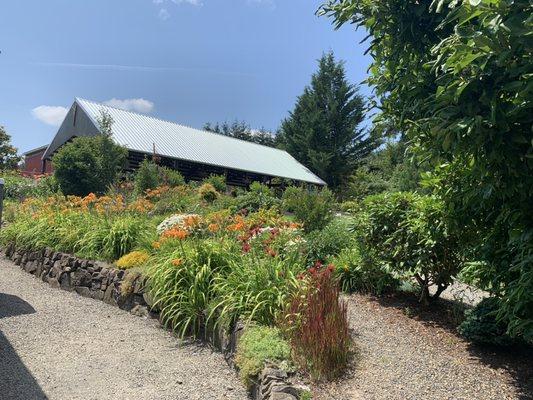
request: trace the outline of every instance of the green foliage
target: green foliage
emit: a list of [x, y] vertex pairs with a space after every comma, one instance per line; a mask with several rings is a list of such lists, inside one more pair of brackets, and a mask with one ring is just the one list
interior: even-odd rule
[[305, 232], [310, 232], [323, 229], [333, 218], [333, 209], [335, 202], [332, 192], [327, 189], [307, 189], [300, 187], [289, 187], [284, 192], [282, 200], [283, 208], [287, 211], [294, 213], [298, 221], [303, 223]]
[[219, 320], [231, 323], [241, 318], [264, 325], [272, 325], [278, 313], [285, 306], [288, 296], [296, 289], [296, 275], [301, 272], [303, 267], [292, 260], [284, 260], [277, 258], [260, 258], [252, 255], [232, 264], [230, 273], [226, 276], [221, 276], [216, 279], [217, 302], [213, 310], [213, 315], [216, 315]]
[[221, 193], [225, 193], [227, 189], [226, 180], [225, 176], [223, 175], [217, 175], [213, 174], [208, 177], [208, 178], [204, 179], [203, 183], [208, 183], [212, 185], [216, 190], [217, 192]]
[[336, 267], [335, 272], [339, 280], [342, 290], [349, 293], [356, 292], [370, 293], [376, 295], [380, 295], [394, 291], [399, 285], [399, 281], [383, 266], [368, 257], [362, 257], [360, 250], [356, 247], [344, 249], [337, 257], [330, 260]]
[[533, 336], [531, 259], [533, 252], [533, 221], [531, 207], [533, 192], [533, 111], [531, 84], [533, 46], [529, 37], [533, 27], [533, 4], [527, 0], [509, 1], [501, 0], [410, 2], [390, 0], [377, 3], [367, 0], [331, 0], [323, 7], [322, 12], [332, 16], [339, 26], [346, 22], [353, 22], [366, 28], [372, 38], [371, 51], [373, 58], [369, 83], [375, 87], [382, 113], [380, 121], [393, 121], [407, 136], [420, 156], [432, 160], [435, 170], [428, 173], [426, 182], [442, 196], [460, 231], [467, 229], [477, 252], [480, 284], [502, 299], [497, 317], [509, 323], [509, 332], [514, 336]]
[[84, 196], [90, 193], [104, 193], [108, 187], [115, 181], [121, 169], [125, 165], [127, 150], [115, 144], [108, 135], [98, 135], [93, 137], [78, 137], [61, 147], [53, 157], [54, 173], [63, 193], [67, 195], [73, 195]]
[[271, 208], [279, 204], [279, 200], [275, 196], [274, 192], [269, 187], [258, 182], [253, 182], [250, 186], [249, 190], [238, 196], [235, 202], [235, 207], [238, 210], [245, 209], [251, 212], [256, 211], [262, 208], [265, 209]]
[[332, 52], [323, 55], [319, 62], [319, 70], [312, 77], [310, 86], [306, 87], [303, 94], [298, 98], [295, 108], [290, 114], [289, 118], [283, 121], [280, 134], [286, 149], [289, 153], [323, 179], [334, 189], [338, 188], [345, 182], [355, 166], [374, 149], [375, 142], [365, 134], [359, 126], [363, 120], [365, 104], [362, 96], [358, 94], [358, 89], [346, 80], [344, 64], [335, 60]]
[[3, 126], [0, 126], [0, 171], [11, 170], [16, 169], [18, 164], [21, 160], [17, 153], [17, 149], [11, 144], [11, 136], [8, 134]]
[[426, 302], [430, 300], [429, 287], [433, 285], [438, 286], [433, 298], [438, 298], [442, 291], [446, 289], [461, 268], [463, 260], [458, 237], [451, 233], [448, 226], [443, 203], [433, 197], [419, 195], [412, 193], [399, 192], [397, 193], [371, 196], [364, 201], [363, 210], [356, 224], [356, 231], [364, 253], [370, 255], [381, 264], [389, 267], [394, 272], [416, 278], [421, 288], [421, 301]]
[[46, 197], [56, 195], [59, 191], [59, 185], [53, 176], [45, 176], [37, 179], [35, 178], [25, 177], [14, 171], [4, 171], [1, 175], [5, 182], [4, 187], [4, 194], [5, 198], [20, 201], [32, 197]]
[[165, 167], [161, 167], [151, 160], [144, 158], [135, 174], [135, 190], [138, 195], [145, 194], [148, 190], [152, 190], [162, 186], [167, 186], [171, 188], [177, 187], [185, 184], [185, 180], [182, 175], [178, 172]]
[[176, 171], [166, 167], [159, 167], [159, 186], [167, 186], [171, 188], [181, 186], [186, 184], [185, 180], [179, 171]]
[[189, 245], [170, 246], [150, 260], [148, 271], [150, 292], [155, 301], [154, 308], [160, 309], [161, 319], [164, 324], [179, 332], [180, 336], [191, 335], [198, 337], [204, 337], [210, 305], [215, 297], [214, 280], [220, 274], [225, 274], [236, 251], [229, 242], [203, 241], [201, 244], [197, 242]]
[[331, 257], [338, 255], [342, 250], [350, 247], [355, 244], [355, 239], [353, 234], [349, 229], [350, 224], [349, 220], [345, 219], [336, 218], [325, 226], [322, 230], [316, 230], [312, 232], [307, 236], [310, 260], [314, 261], [318, 260], [323, 261]]
[[159, 167], [155, 163], [151, 161], [147, 158], [145, 158], [140, 165], [138, 170], [136, 171], [135, 180], [135, 189], [137, 194], [144, 194], [148, 190], [154, 189], [160, 185]]
[[467, 311], [465, 320], [458, 328], [460, 334], [470, 341], [479, 344], [489, 344], [503, 346], [512, 344], [513, 340], [507, 334], [507, 323], [496, 318], [501, 305], [499, 304], [500, 300], [496, 298], [486, 298], [481, 301], [474, 309]]
[[282, 338], [278, 329], [270, 327], [260, 326], [249, 326], [244, 332], [238, 343], [235, 362], [239, 370], [239, 374], [243, 382], [250, 388], [254, 378], [256, 378], [265, 366], [267, 362], [276, 365], [289, 365], [291, 353], [289, 344]]
[[209, 203], [211, 203], [216, 200], [219, 196], [219, 194], [215, 188], [211, 183], [205, 183], [203, 184], [198, 189], [198, 193], [201, 199]]

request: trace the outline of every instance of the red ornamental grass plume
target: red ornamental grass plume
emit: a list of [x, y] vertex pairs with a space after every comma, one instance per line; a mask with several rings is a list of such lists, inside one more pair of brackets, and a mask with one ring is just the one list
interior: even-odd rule
[[309, 272], [305, 280], [307, 284], [303, 292], [293, 298], [288, 307], [286, 321], [289, 326], [287, 332], [293, 351], [295, 360], [301, 367], [309, 372], [314, 379], [330, 379], [339, 375], [345, 367], [348, 361], [351, 343], [347, 315], [347, 305], [340, 298], [339, 286], [333, 275], [334, 269], [332, 265], [325, 267], [316, 264]]

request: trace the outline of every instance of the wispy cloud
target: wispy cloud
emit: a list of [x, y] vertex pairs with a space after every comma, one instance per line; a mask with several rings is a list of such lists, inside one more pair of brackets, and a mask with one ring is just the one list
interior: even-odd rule
[[133, 65], [111, 64], [97, 64], [75, 63], [53, 62], [36, 62], [31, 65], [50, 67], [86, 69], [111, 70], [122, 71], [154, 72], [186, 72], [207, 74], [224, 75], [233, 76], [252, 77], [256, 76], [254, 74], [237, 71], [228, 71], [205, 68], [192, 68], [169, 66], [151, 66]]
[[164, 21], [170, 18], [171, 15], [170, 14], [167, 10], [168, 9], [163, 8], [159, 10], [158, 17], [162, 20]]
[[59, 126], [63, 121], [68, 112], [67, 108], [60, 106], [55, 106], [41, 105], [31, 110], [32, 115], [37, 119], [49, 125], [54, 126]]
[[112, 98], [112, 99], [105, 101], [104, 104], [113, 107], [129, 111], [133, 111], [141, 113], [151, 113], [154, 108], [154, 103], [148, 100], [141, 98], [120, 99]]

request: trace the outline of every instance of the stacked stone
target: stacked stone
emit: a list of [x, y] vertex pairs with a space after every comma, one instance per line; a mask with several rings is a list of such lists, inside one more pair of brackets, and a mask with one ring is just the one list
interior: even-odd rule
[[116, 269], [106, 263], [80, 259], [71, 255], [47, 249], [40, 251], [26, 251], [17, 249], [13, 244], [6, 248], [5, 255], [27, 272], [32, 274], [56, 288], [60, 288], [67, 291], [74, 291], [80, 295], [102, 301], [132, 312], [138, 315], [148, 315], [148, 305], [146, 301], [147, 297], [144, 292], [145, 279], [139, 276], [129, 283], [129, 289], [126, 293], [121, 287], [127, 275], [127, 271]]

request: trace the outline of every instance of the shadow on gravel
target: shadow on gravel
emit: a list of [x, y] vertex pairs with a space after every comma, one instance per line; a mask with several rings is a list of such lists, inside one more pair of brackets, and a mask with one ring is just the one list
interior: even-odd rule
[[[47, 397], [40, 387], [31, 373], [23, 363], [3, 333], [0, 330], [0, 398], [14, 400], [26, 400], [33, 399], [38, 400], [47, 399]], [[15, 317], [15, 316], [35, 313], [35, 309], [27, 302], [16, 296], [8, 294], [0, 293], [0, 318]]]
[[462, 310], [470, 307], [459, 302], [441, 298], [437, 302], [427, 306], [422, 306], [414, 295], [407, 293], [397, 294], [373, 299], [382, 306], [399, 310], [407, 317], [420, 322], [427, 327], [437, 327], [443, 329], [467, 345], [465, 347], [471, 357], [476, 359], [481, 363], [494, 370], [505, 370], [513, 380], [513, 384], [520, 394], [519, 400], [533, 400], [533, 347], [529, 346], [496, 347], [486, 346], [480, 346], [468, 343], [458, 334], [457, 327], [461, 322]]
[[0, 293], [0, 318], [3, 318], [21, 315], [35, 313], [35, 309], [28, 303], [17, 296], [3, 293]]

